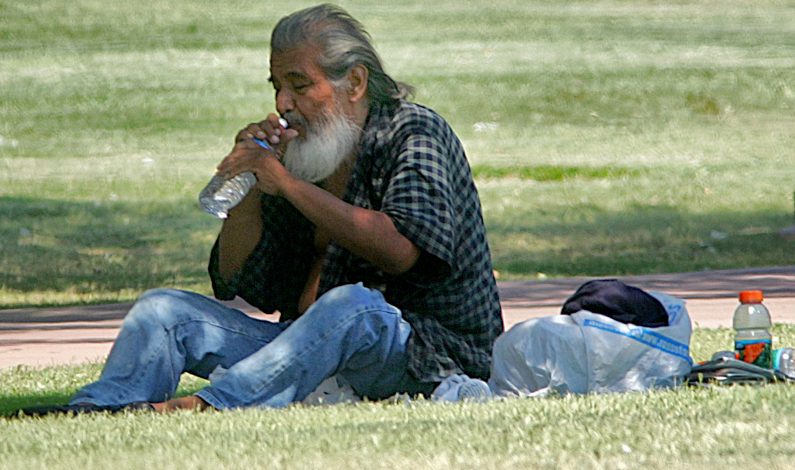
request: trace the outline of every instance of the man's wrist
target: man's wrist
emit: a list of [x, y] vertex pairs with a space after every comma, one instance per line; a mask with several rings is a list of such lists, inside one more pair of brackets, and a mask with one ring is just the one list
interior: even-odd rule
[[290, 197], [295, 194], [298, 189], [298, 185], [303, 182], [288, 172], [286, 172], [285, 176], [279, 180], [279, 182], [276, 188], [277, 190], [277, 196], [290, 200]]

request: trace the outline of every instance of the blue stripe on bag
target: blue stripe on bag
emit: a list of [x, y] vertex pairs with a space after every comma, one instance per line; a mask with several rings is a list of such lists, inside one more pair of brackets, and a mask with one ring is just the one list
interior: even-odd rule
[[583, 327], [589, 327], [627, 337], [653, 348], [686, 360], [689, 364], [693, 364], [692, 360], [689, 355], [689, 346], [644, 328], [630, 328], [629, 332], [621, 330], [612, 325], [592, 319], [586, 319], [583, 324]]

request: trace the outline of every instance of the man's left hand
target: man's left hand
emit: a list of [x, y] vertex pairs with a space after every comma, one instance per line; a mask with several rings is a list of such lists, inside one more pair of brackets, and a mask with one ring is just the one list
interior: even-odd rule
[[251, 139], [245, 139], [236, 143], [231, 153], [221, 162], [217, 168], [218, 173], [228, 179], [247, 171], [254, 173], [258, 180], [257, 187], [263, 192], [270, 195], [281, 195], [281, 183], [293, 177], [282, 164], [276, 152], [263, 148]]

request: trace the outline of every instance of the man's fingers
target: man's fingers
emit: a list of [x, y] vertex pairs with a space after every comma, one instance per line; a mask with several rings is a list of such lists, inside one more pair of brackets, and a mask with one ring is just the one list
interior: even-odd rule
[[246, 137], [249, 139], [253, 138], [264, 139], [268, 137], [268, 135], [259, 124], [252, 124], [247, 127], [247, 133]]
[[250, 171], [255, 165], [257, 159], [263, 158], [263, 154], [266, 156], [277, 154], [274, 151], [265, 149], [251, 139], [247, 138], [237, 143], [234, 148], [221, 162], [216, 168], [218, 174], [222, 175], [227, 179], [245, 171]]
[[280, 145], [285, 129], [286, 122], [275, 114], [271, 112], [266, 119], [256, 123], [250, 123], [236, 135], [235, 142], [239, 143], [246, 140], [255, 138], [263, 140], [275, 145]]
[[267, 117], [266, 122], [270, 125], [272, 129], [279, 130], [280, 130], [284, 127], [282, 121], [282, 120], [279, 116], [274, 113], [270, 113]]
[[286, 120], [271, 112], [263, 123], [269, 130], [269, 143], [279, 145], [284, 137], [287, 124]]
[[244, 128], [240, 131], [238, 133], [235, 137], [235, 144], [239, 143], [247, 139], [250, 139], [254, 137], [251, 130], [253, 126], [257, 126], [255, 123], [251, 123]]
[[278, 150], [277, 152], [281, 158], [286, 151], [288, 144], [299, 135], [298, 131], [288, 128], [283, 131], [279, 144]]
[[288, 142], [299, 136], [299, 132], [293, 129], [286, 129], [283, 134], [283, 139], [287, 142]]

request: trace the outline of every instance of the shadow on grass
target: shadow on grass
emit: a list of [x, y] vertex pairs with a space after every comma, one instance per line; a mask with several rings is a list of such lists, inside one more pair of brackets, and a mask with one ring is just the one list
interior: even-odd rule
[[62, 405], [67, 403], [73, 394], [54, 392], [43, 393], [24, 395], [18, 395], [8, 396], [0, 395], [0, 416], [7, 417], [13, 417], [17, 415], [17, 411], [23, 408], [38, 406], [45, 406]]
[[[48, 292], [68, 293], [70, 298], [93, 303], [131, 301], [144, 290], [155, 287], [181, 287], [210, 293], [206, 270], [207, 256], [220, 225], [198, 209], [193, 201], [181, 200], [164, 203], [82, 202], [29, 198], [1, 197], [0, 210], [0, 287], [22, 299], [15, 303], [11, 295], [0, 301], [0, 308], [59, 304], [27, 296], [46, 297]], [[540, 208], [528, 205], [503, 214], [484, 212], [496, 270], [514, 278], [534, 278], [538, 272], [553, 276], [596, 276], [661, 273], [795, 264], [794, 242], [782, 239], [776, 232], [791, 223], [791, 215], [764, 207], [752, 212], [730, 211], [693, 214], [674, 207], [641, 204], [618, 211], [610, 211], [596, 205], [560, 205]]]
[[[0, 394], [0, 417], [15, 417], [20, 409], [30, 407], [63, 405], [67, 404], [78, 388], [71, 390], [60, 389], [58, 390], [35, 392], [21, 392], [17, 394]], [[203, 386], [199, 378], [179, 387], [174, 397], [180, 397], [193, 394], [200, 390]], [[56, 383], [52, 388], [59, 388]]]
[[[206, 269], [207, 256], [219, 225], [197, 208], [195, 203], [184, 201], [135, 204], [109, 201], [83, 202], [11, 197], [1, 197], [0, 206], [0, 285], [8, 290], [23, 293], [48, 291], [82, 293], [113, 293], [123, 290], [140, 291], [153, 287], [199, 284], [207, 282]], [[7, 300], [2, 306], [7, 309], [16, 306]]]

